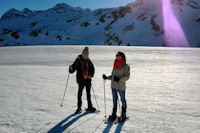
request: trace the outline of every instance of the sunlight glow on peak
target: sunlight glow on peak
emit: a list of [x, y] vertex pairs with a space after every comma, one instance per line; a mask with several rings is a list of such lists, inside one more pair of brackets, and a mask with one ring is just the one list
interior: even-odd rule
[[189, 47], [189, 45], [183, 30], [180, 24], [173, 11], [171, 3], [171, 0], [162, 0], [162, 4], [164, 27], [164, 32], [165, 46], [176, 47]]

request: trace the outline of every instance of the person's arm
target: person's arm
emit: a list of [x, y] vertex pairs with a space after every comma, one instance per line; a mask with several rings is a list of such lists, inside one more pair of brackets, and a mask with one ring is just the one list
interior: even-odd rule
[[89, 62], [89, 71], [88, 75], [91, 79], [94, 75], [95, 71], [95, 69], [93, 64], [90, 60]]
[[108, 80], [112, 80], [113, 71], [111, 75], [107, 77]]
[[123, 81], [123, 82], [127, 81], [130, 77], [130, 68], [128, 64], [125, 69], [125, 73], [124, 73], [123, 77], [120, 78], [119, 81]]
[[76, 71], [78, 67], [79, 63], [78, 64], [79, 60], [78, 57], [70, 67], [69, 65], [69, 72], [72, 73]]

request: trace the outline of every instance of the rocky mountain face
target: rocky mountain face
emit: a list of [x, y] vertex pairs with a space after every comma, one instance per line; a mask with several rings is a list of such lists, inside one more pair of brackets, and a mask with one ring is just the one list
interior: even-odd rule
[[[123, 7], [102, 9], [93, 10], [87, 9], [83, 9], [79, 7], [72, 7], [64, 3], [58, 4], [54, 7], [47, 10], [39, 11], [33, 11], [26, 8], [21, 11], [15, 9], [11, 9], [2, 16], [0, 20], [0, 46], [27, 45], [46, 45], [69, 44], [73, 45], [76, 44], [108, 45], [122, 45], [145, 46], [165, 46], [164, 32], [162, 8], [162, 0], [138, 0]], [[200, 0], [171, 0], [174, 12], [181, 26], [190, 45], [190, 46], [195, 47], [200, 46]]]

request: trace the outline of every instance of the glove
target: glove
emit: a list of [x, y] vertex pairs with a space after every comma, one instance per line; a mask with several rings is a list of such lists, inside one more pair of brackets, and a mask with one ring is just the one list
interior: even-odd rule
[[102, 77], [105, 81], [108, 77], [104, 74], [103, 73]]
[[118, 77], [114, 77], [114, 81], [118, 82], [119, 80], [119, 78]]
[[73, 69], [73, 67], [71, 66], [69, 66], [69, 72], [72, 73]]

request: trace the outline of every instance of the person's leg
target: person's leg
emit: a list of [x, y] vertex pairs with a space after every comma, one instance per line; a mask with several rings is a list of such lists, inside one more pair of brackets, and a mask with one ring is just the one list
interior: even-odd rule
[[113, 113], [115, 113], [116, 115], [117, 109], [117, 102], [118, 98], [117, 91], [116, 89], [112, 89], [113, 103]]
[[77, 106], [78, 104], [78, 108], [81, 108], [82, 104], [82, 92], [84, 88], [84, 84], [80, 83], [77, 85], [79, 86], [77, 98], [78, 100]]
[[121, 99], [122, 105], [122, 114], [126, 114], [127, 105], [125, 95], [125, 91], [120, 90], [118, 91]]
[[112, 89], [113, 103], [113, 110], [112, 115], [110, 115], [108, 119], [110, 120], [108, 121], [115, 121], [117, 117], [116, 115], [117, 109], [117, 102], [118, 98], [117, 91], [116, 89]]
[[86, 92], [88, 105], [88, 109], [92, 108], [93, 106], [92, 107], [91, 96], [91, 92], [90, 94], [91, 88], [91, 82], [88, 82], [85, 84], [86, 88]]

